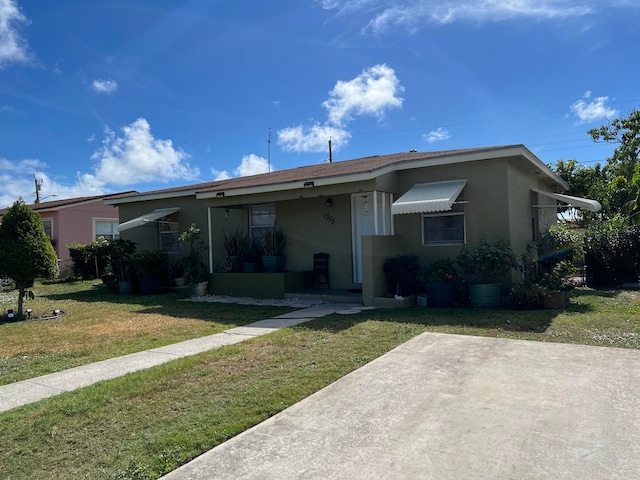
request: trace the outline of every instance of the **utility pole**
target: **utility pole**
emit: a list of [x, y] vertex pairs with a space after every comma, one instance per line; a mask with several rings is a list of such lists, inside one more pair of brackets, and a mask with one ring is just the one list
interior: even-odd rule
[[35, 204], [39, 204], [40, 202], [40, 191], [42, 186], [43, 180], [41, 179], [37, 179], [33, 173], [32, 175], [34, 179], [35, 191], [36, 198], [35, 200]]
[[271, 128], [269, 128], [268, 133], [268, 171], [270, 174], [270, 152], [271, 134]]
[[329, 139], [328, 145], [329, 143], [329, 163], [332, 163], [332, 145], [331, 136]]

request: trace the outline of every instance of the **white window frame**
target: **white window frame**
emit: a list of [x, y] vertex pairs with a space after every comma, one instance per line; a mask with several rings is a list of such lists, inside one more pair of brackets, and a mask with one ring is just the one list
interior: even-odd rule
[[[265, 233], [268, 232], [273, 231], [275, 227], [277, 218], [276, 203], [267, 203], [265, 204], [255, 204], [251, 205], [249, 219], [250, 217], [250, 226], [251, 238], [262, 242]], [[272, 216], [272, 222], [268, 222], [256, 224], [254, 220], [255, 215], [254, 211], [259, 209], [270, 210], [272, 209], [272, 213], [269, 212], [266, 214]]]
[[93, 228], [92, 235], [93, 240], [97, 240], [99, 236], [100, 237], [105, 236], [101, 234], [98, 236], [97, 230], [97, 226], [98, 222], [103, 223], [110, 223], [114, 226], [111, 234], [112, 238], [103, 237], [108, 240], [114, 240], [120, 237], [118, 230], [119, 220], [116, 218], [103, 218], [97, 217], [92, 219]]
[[52, 240], [54, 240], [54, 221], [53, 217], [44, 217], [40, 219], [42, 220], [41, 221], [45, 230], [45, 233], [47, 233], [46, 230], [45, 223], [49, 223], [50, 225], [50, 234], [46, 235]]
[[[171, 217], [166, 217], [166, 220], [162, 220], [158, 222], [158, 229], [160, 249], [165, 250], [168, 254], [172, 255], [181, 253], [179, 238], [179, 221], [173, 221], [168, 219]], [[171, 238], [170, 242], [164, 240], [167, 238]], [[174, 248], [166, 248], [169, 244]]]
[[[466, 245], [466, 221], [464, 205], [469, 202], [463, 201], [463, 194], [461, 193], [453, 204], [452, 210], [441, 212], [423, 213], [421, 219], [422, 241], [422, 245], [427, 247], [448, 246]], [[444, 217], [462, 217], [462, 239], [448, 240], [440, 242], [436, 241], [432, 241], [428, 242], [426, 238], [426, 220], [432, 218], [441, 218]]]

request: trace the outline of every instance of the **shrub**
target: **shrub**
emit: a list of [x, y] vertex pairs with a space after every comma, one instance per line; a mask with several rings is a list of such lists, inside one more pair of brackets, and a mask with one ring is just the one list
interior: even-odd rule
[[588, 286], [606, 288], [619, 286], [627, 282], [637, 282], [640, 271], [640, 226], [636, 225], [622, 224], [615, 221], [601, 222], [591, 227], [585, 236], [585, 254], [587, 282]]

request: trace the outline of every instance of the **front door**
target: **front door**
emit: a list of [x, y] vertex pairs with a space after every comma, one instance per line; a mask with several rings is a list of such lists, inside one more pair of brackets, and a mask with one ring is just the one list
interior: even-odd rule
[[390, 206], [392, 195], [387, 193], [375, 192], [360, 193], [352, 195], [352, 240], [353, 262], [353, 283], [362, 283], [362, 253], [361, 240], [363, 236], [382, 235], [389, 235], [393, 234], [392, 220]]

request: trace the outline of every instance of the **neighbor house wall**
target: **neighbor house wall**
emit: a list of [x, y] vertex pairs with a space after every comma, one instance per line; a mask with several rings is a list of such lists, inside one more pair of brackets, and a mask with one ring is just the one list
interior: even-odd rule
[[67, 206], [56, 211], [46, 211], [38, 212], [42, 219], [52, 218], [53, 222], [53, 229], [52, 233], [61, 274], [65, 274], [73, 266], [67, 246], [68, 243], [79, 243], [86, 244], [94, 241], [94, 230], [93, 223], [94, 219], [118, 221], [118, 208], [104, 205], [101, 199], [92, 202]]

